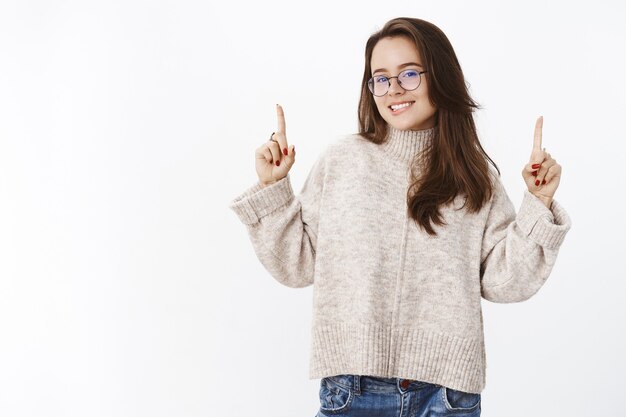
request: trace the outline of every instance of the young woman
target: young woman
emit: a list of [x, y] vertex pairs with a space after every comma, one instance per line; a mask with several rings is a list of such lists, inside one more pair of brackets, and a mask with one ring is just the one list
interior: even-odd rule
[[548, 278], [560, 246], [571, 225], [567, 212], [553, 197], [560, 181], [561, 167], [542, 147], [542, 117], [537, 120], [529, 161], [521, 173], [527, 187], [517, 214], [500, 180], [498, 168], [481, 147], [473, 119], [473, 110], [479, 108], [468, 94], [461, 67], [445, 34], [434, 25], [421, 19], [395, 18], [367, 40], [359, 112], [359, 134], [346, 135], [332, 142], [316, 160], [298, 196], [294, 195], [288, 173], [295, 161], [295, 148], [288, 143], [283, 109], [277, 105], [278, 129], [255, 151], [258, 182], [234, 199], [230, 206], [246, 226], [258, 258], [271, 275], [282, 284], [295, 288], [313, 285], [313, 312], [310, 378], [321, 378], [319, 416], [480, 416], [486, 368], [481, 298], [498, 303], [520, 302], [534, 295]]

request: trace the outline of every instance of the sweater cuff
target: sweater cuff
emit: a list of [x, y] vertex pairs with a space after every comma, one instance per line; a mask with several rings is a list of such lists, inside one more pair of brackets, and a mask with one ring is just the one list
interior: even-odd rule
[[562, 206], [553, 198], [551, 208], [549, 210], [542, 201], [527, 190], [525, 190], [523, 200], [518, 214], [516, 219], [517, 223], [523, 232], [532, 240], [539, 245], [546, 248], [555, 249], [561, 245], [567, 233], [571, 226], [571, 221], [568, 214]]
[[230, 202], [229, 208], [233, 210], [244, 224], [248, 225], [256, 223], [261, 218], [287, 203], [294, 197], [294, 195], [290, 180], [289, 173], [287, 176], [272, 184], [262, 188], [259, 182], [250, 187]]

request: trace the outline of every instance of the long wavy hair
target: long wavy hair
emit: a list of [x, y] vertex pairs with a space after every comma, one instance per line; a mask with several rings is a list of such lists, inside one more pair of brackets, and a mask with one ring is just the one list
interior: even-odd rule
[[491, 197], [493, 190], [487, 161], [491, 162], [500, 176], [500, 170], [482, 147], [478, 138], [472, 112], [481, 107], [470, 97], [459, 62], [451, 44], [445, 34], [435, 24], [416, 18], [399, 17], [388, 21], [384, 27], [370, 36], [365, 47], [365, 64], [358, 110], [359, 135], [379, 145], [386, 140], [388, 125], [379, 112], [373, 97], [366, 84], [371, 77], [371, 61], [373, 49], [381, 38], [403, 36], [414, 42], [421, 57], [428, 81], [429, 100], [437, 110], [435, 116], [436, 123], [434, 136], [429, 146], [411, 162], [411, 181], [407, 191], [407, 208], [409, 216], [430, 235], [437, 235], [432, 224], [445, 225], [439, 207], [452, 202], [458, 194], [466, 196], [464, 207], [470, 212], [477, 212]]

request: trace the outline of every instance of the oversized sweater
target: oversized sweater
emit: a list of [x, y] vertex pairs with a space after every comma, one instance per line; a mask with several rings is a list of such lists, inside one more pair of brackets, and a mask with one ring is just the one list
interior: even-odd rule
[[398, 130], [390, 126], [386, 141], [378, 146], [357, 134], [340, 136], [326, 146], [313, 165], [298, 196], [294, 194], [289, 175], [263, 189], [257, 182], [234, 199], [229, 206], [245, 225], [258, 259], [275, 280], [289, 287], [298, 288], [313, 285], [313, 315], [311, 333], [310, 380], [343, 373], [420, 380], [471, 393], [480, 393], [486, 385], [486, 367], [481, 298], [498, 303], [520, 302], [534, 295], [548, 278], [571, 222], [566, 210], [554, 199], [549, 210], [542, 201], [526, 190], [517, 214], [495, 170], [489, 168], [494, 187], [493, 197], [476, 213], [469, 213], [463, 206], [463, 194], [441, 209], [446, 226], [433, 225], [438, 236], [429, 235], [408, 216], [406, 196], [410, 180], [411, 159], [437, 137], [434, 128], [415, 131]]

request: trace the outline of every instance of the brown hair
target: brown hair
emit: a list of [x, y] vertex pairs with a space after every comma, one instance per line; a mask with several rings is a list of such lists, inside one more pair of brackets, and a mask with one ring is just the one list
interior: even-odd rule
[[[470, 97], [458, 59], [446, 35], [435, 24], [419, 19], [402, 17], [390, 20], [381, 29], [370, 36], [365, 47], [365, 65], [358, 111], [359, 135], [377, 144], [384, 143], [389, 127], [378, 111], [375, 101], [368, 88], [367, 82], [371, 77], [371, 60], [374, 47], [381, 38], [403, 36], [414, 42], [421, 56], [424, 69], [429, 71], [422, 75], [428, 77], [429, 100], [437, 110], [435, 116], [436, 122], [434, 136], [429, 147], [414, 160], [411, 171], [411, 183], [407, 192], [407, 209], [411, 218], [430, 235], [436, 235], [431, 222], [438, 225], [445, 224], [440, 212], [440, 206], [453, 201], [458, 194], [466, 194], [465, 204], [470, 212], [477, 212], [491, 197], [493, 190], [487, 160], [493, 165], [500, 175], [498, 167], [482, 148], [478, 138], [472, 112], [481, 107]], [[417, 176], [414, 169], [422, 162], [427, 169]]]

